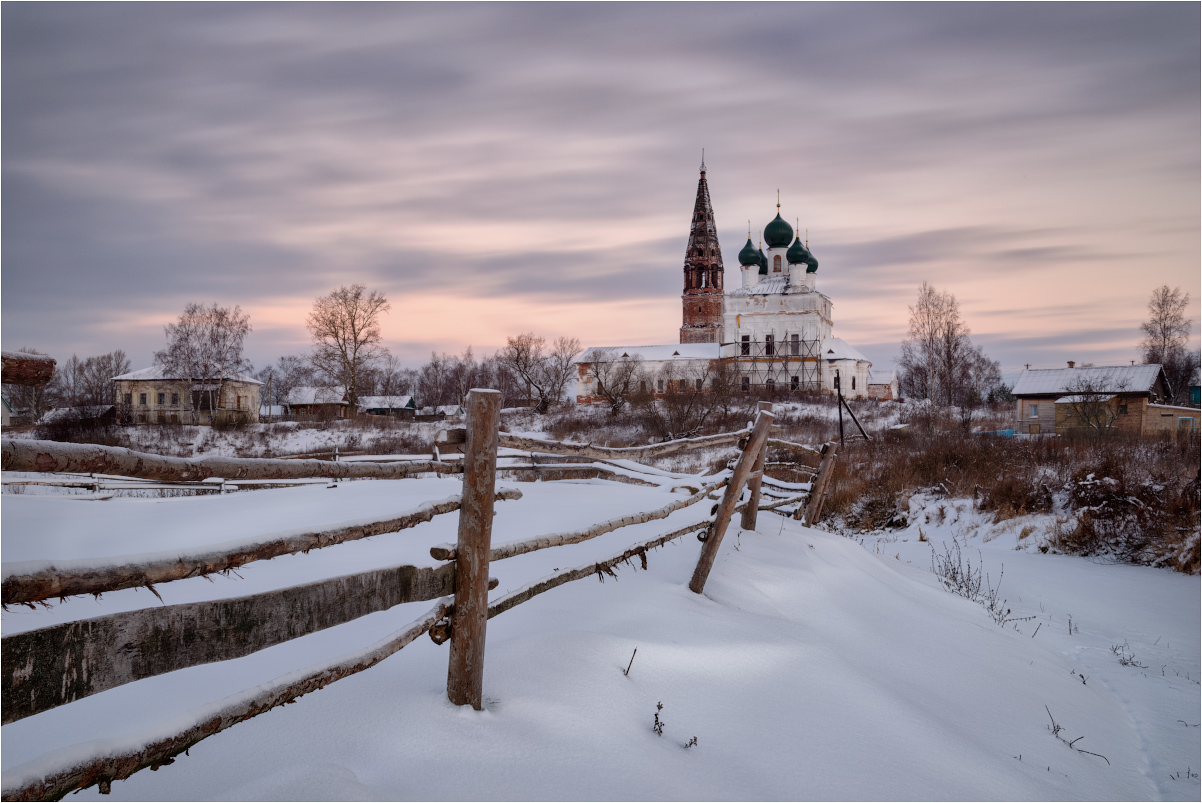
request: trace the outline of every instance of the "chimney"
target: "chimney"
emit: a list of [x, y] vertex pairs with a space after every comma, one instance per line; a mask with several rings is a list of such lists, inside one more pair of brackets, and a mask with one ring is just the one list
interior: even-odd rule
[[1075, 366], [1075, 362], [1073, 361], [1068, 361], [1067, 364], [1070, 369], [1074, 368]]

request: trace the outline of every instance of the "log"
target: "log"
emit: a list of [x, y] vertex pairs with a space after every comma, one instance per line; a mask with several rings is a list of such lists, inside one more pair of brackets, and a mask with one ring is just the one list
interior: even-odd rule
[[[741, 527], [745, 530], [755, 530], [757, 520], [762, 481], [767, 452], [767, 444], [766, 442], [755, 455], [755, 460], [748, 482], [748, 486], [750, 493], [749, 502], [742, 514]], [[772, 412], [773, 406], [771, 402], [760, 401], [757, 408], [762, 411]]]
[[[837, 457], [838, 445], [833, 442], [824, 445], [822, 451], [823, 455], [818, 474], [812, 485], [810, 500], [805, 510], [804, 526], [812, 526], [818, 521], [824, 501], [826, 491]], [[802, 513], [800, 507], [795, 515]]]
[[474, 389], [469, 392], [466, 402], [466, 432], [462, 499], [455, 560], [456, 580], [454, 614], [452, 619], [447, 687], [448, 698], [454, 705], [470, 705], [477, 710], [481, 710], [488, 597], [489, 564], [498, 442], [498, 425], [503, 396], [496, 390]]
[[614, 567], [638, 556], [646, 569], [646, 552], [677, 538], [708, 528], [710, 523], [707, 519], [677, 529], [636, 545], [620, 554], [609, 559], [585, 566], [561, 572], [530, 584], [499, 598], [489, 606], [487, 617], [491, 618], [558, 586], [577, 580], [592, 576], [598, 576], [603, 578], [604, 574], [611, 574]]
[[703, 546], [702, 552], [689, 586], [694, 593], [701, 594], [716, 557], [719, 547], [744, 485], [753, 468], [753, 464], [762, 450], [774, 418], [770, 411], [760, 410], [747, 445], [739, 457], [714, 520], [713, 526]]
[[[39, 771], [41, 763], [25, 773], [20, 766], [5, 773], [0, 799], [8, 801], [57, 800], [75, 790], [99, 784], [101, 792], [108, 792], [112, 781], [125, 779], [141, 769], [158, 767], [172, 762], [174, 758], [199, 742], [238, 723], [287, 703], [338, 680], [374, 666], [412, 642], [448, 614], [450, 599], [443, 599], [424, 616], [388, 638], [366, 649], [283, 676], [263, 686], [226, 698], [214, 712], [210, 707], [203, 708], [193, 723], [172, 735], [132, 748], [124, 736], [111, 740], [119, 748], [113, 753], [62, 766], [49, 772]], [[101, 752], [100, 746], [94, 746], [95, 752]]]
[[[185, 559], [177, 557], [139, 562], [131, 558], [115, 557], [111, 565], [76, 569], [51, 567], [22, 574], [18, 563], [5, 568], [12, 573], [0, 582], [0, 601], [3, 605], [24, 604], [81, 594], [96, 594], [128, 588], [140, 587], [227, 571], [250, 563], [406, 529], [431, 520], [434, 516], [460, 509], [460, 497], [454, 496], [436, 503], [426, 503], [396, 518], [328, 530], [269, 538], [259, 543], [194, 555]], [[503, 489], [497, 496], [502, 499], [521, 499], [521, 492], [515, 489]]]
[[4, 439], [0, 448], [0, 467], [8, 471], [60, 473], [101, 473], [159, 481], [197, 481], [214, 477], [232, 480], [253, 479], [295, 479], [310, 478], [345, 479], [356, 478], [401, 479], [417, 473], [459, 473], [463, 468], [453, 464], [432, 461], [375, 463], [257, 458], [231, 458], [223, 457], [181, 458], [156, 455], [123, 448], [28, 439]]
[[[582, 530], [541, 536], [525, 540], [503, 544], [491, 549], [489, 557], [490, 562], [509, 558], [547, 548], [583, 542], [620, 528], [666, 518], [672, 513], [706, 499], [707, 495], [727, 484], [727, 479], [704, 487], [692, 496], [678, 500], [662, 508], [638, 513], [606, 521]], [[452, 560], [456, 558], [456, 548], [450, 544], [442, 544], [431, 548], [430, 555], [437, 560]]]
[[454, 592], [454, 565], [448, 564], [435, 568], [404, 565], [338, 577], [260, 594], [236, 598], [149, 608], [79, 621], [3, 637], [3, 725], [133, 681], [197, 665], [233, 659], [403, 603], [441, 598]]
[[598, 459], [643, 459], [663, 456], [696, 449], [733, 445], [747, 435], [746, 430], [703, 437], [676, 440], [641, 447], [603, 447], [542, 440], [518, 436], [507, 433], [500, 433], [500, 445], [504, 447], [548, 454], [587, 457]]
[[47, 355], [38, 355], [21, 352], [5, 352], [0, 352], [0, 380], [5, 384], [28, 386], [42, 386], [48, 384], [53, 378], [56, 361]]
[[819, 448], [808, 445], [801, 444], [775, 439], [769, 439], [768, 444], [771, 447], [788, 451], [801, 451], [816, 455], [821, 453]]

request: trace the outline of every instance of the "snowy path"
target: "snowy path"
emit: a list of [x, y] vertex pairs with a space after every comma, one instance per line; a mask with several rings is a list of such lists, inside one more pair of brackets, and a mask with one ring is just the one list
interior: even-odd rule
[[[203, 742], [171, 766], [113, 785], [116, 799], [1196, 799], [1198, 728], [1171, 724], [1177, 718], [1198, 722], [1198, 577], [1019, 552], [997, 539], [981, 549], [987, 561], [1005, 560], [1004, 592], [1017, 613], [1032, 610], [1043, 619], [1037, 637], [997, 627], [979, 606], [941, 590], [928, 572], [931, 546], [907, 531], [895, 542], [860, 544], [764, 513], [758, 533], [729, 532], [703, 597], [686, 590], [700, 546], [690, 538], [650, 554], [648, 572], [621, 569], [616, 582], [579, 581], [552, 591], [489, 622], [484, 712], [455, 709], [445, 700], [446, 650], [423, 638], [380, 665]], [[91, 548], [128, 551], [133, 539], [228, 539], [228, 528], [370, 516], [458, 492], [457, 480], [346, 483], [338, 489], [296, 488], [200, 499], [76, 501], [4, 498], [5, 559], [38, 551], [16, 535], [37, 524], [36, 537], [48, 551], [59, 537], [90, 538]], [[91, 739], [135, 736], [191, 709], [381, 638], [427, 610], [429, 603], [412, 603], [239, 659], [140, 681], [4, 727], [3, 770]], [[239, 595], [398, 562], [429, 564], [428, 546], [454, 539], [456, 516], [450, 513], [416, 529], [248, 566], [236, 577], [183, 581], [159, 587], [168, 603]], [[499, 505], [493, 543], [578, 527], [670, 501], [670, 490], [596, 481], [517, 484], [526, 497]], [[552, 571], [604, 557], [698, 515], [688, 508], [666, 519], [608, 534], [593, 541], [494, 563], [498, 596]], [[130, 590], [33, 611], [4, 612], [4, 633], [151, 604], [149, 592]], [[1050, 734], [1045, 704], [1080, 747], [1106, 756], [1109, 761], [1073, 751]], [[1121, 666], [1109, 647], [1126, 639], [1146, 670]], [[663, 701], [664, 736], [650, 730], [656, 702]], [[452, 765], [450, 756], [471, 756], [469, 765]], [[629, 678], [621, 673], [638, 647]], [[1068, 612], [1079, 632], [1067, 635]]]

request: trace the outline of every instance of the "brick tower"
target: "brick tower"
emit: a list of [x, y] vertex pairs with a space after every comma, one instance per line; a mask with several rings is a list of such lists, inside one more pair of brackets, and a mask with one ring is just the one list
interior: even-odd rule
[[700, 176], [687, 249], [684, 263], [683, 324], [680, 330], [680, 343], [720, 343], [723, 314], [723, 281], [724, 271], [706, 179], [706, 167], [703, 159], [700, 169]]

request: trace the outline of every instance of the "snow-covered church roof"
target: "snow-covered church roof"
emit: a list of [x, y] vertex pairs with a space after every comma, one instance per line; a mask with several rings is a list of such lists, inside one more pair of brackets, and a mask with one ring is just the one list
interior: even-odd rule
[[591, 347], [584, 350], [573, 362], [579, 363], [610, 362], [628, 358], [649, 361], [665, 361], [703, 359], [718, 360], [721, 356], [719, 343], [696, 343], [694, 344], [680, 344], [629, 346]]

